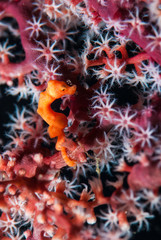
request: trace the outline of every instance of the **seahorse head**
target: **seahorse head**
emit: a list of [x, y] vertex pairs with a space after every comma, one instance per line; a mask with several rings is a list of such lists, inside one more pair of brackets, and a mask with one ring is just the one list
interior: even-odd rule
[[60, 98], [65, 95], [73, 95], [75, 93], [76, 89], [76, 85], [70, 86], [65, 83], [66, 82], [54, 80], [50, 80], [48, 83], [47, 89], [46, 90], [48, 94], [52, 97], [56, 99], [59, 98]]

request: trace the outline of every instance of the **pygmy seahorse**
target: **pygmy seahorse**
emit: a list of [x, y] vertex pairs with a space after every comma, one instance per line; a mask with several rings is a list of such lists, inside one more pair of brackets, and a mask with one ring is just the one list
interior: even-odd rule
[[67, 153], [67, 149], [64, 147], [62, 145], [65, 140], [64, 128], [66, 127], [68, 123], [67, 118], [64, 114], [60, 113], [54, 112], [51, 107], [51, 103], [55, 101], [56, 99], [60, 98], [65, 95], [72, 95], [74, 94], [76, 90], [76, 86], [75, 85], [71, 86], [68, 86], [65, 82], [61, 81], [54, 80], [50, 80], [47, 87], [45, 91], [40, 93], [40, 95], [37, 112], [49, 125], [48, 130], [49, 135], [51, 138], [58, 137], [57, 141], [56, 146], [55, 145], [56, 150], [61, 151], [62, 156], [67, 165], [72, 166], [72, 167], [76, 165], [76, 161], [68, 157]]

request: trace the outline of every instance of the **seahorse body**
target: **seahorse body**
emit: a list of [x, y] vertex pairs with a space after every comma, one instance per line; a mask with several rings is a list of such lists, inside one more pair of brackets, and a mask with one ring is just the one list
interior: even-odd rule
[[57, 99], [60, 98], [65, 95], [72, 95], [74, 94], [76, 90], [76, 86], [75, 85], [71, 86], [69, 86], [65, 83], [62, 81], [50, 80], [46, 89], [44, 92], [40, 93], [40, 95], [37, 112], [49, 125], [48, 131], [51, 138], [58, 137], [56, 145], [56, 149], [62, 153], [62, 156], [66, 163], [70, 166], [75, 166], [75, 161], [67, 156], [66, 148], [61, 146], [65, 140], [64, 128], [66, 127], [68, 123], [67, 118], [64, 114], [60, 113], [54, 112], [51, 107], [51, 103]]

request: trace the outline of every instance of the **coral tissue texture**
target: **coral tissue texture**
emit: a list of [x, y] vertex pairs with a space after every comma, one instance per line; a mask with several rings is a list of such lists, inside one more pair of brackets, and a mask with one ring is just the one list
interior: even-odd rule
[[138, 232], [149, 231], [161, 209], [161, 65], [161, 0], [24, 0], [0, 0], [0, 150], [0, 240], [133, 240]]

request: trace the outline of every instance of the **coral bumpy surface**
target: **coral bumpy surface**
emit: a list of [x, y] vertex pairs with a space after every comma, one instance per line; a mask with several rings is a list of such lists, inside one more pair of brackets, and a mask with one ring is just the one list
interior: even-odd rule
[[[161, 212], [161, 196], [160, 192], [161, 180], [161, 56], [161, 0], [17, 0], [0, 0], [0, 52], [1, 118], [5, 124], [1, 130], [0, 185], [0, 240], [18, 240], [22, 239], [33, 240], [120, 240], [130, 239], [137, 231], [148, 230], [157, 212]], [[8, 115], [11, 121], [4, 122], [3, 117]], [[16, 105], [12, 106], [13, 101]]]

